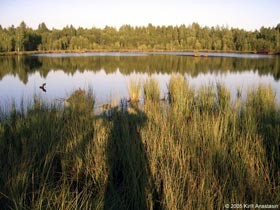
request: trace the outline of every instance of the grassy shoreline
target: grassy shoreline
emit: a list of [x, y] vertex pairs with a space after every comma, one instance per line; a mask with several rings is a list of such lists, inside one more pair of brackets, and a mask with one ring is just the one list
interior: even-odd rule
[[161, 101], [159, 97], [159, 89], [156, 79], [149, 80], [144, 83], [144, 104], [139, 105], [137, 99], [141, 86], [137, 83], [130, 85], [130, 102], [124, 101], [117, 107], [112, 107], [101, 115], [97, 116], [93, 114], [94, 98], [89, 92], [75, 91], [69, 101], [70, 105], [62, 109], [54, 105], [46, 105], [35, 99], [34, 107], [29, 107], [26, 114], [12, 109], [8, 118], [0, 118], [0, 204], [3, 209], [151, 209], [224, 209], [225, 204], [236, 203], [280, 204], [280, 108], [275, 99], [275, 94], [270, 87], [260, 86], [253, 91], [248, 92], [246, 102], [238, 98], [233, 105], [228, 90], [222, 85], [203, 87], [196, 92], [182, 76], [174, 76], [170, 79], [168, 100]]
[[[57, 50], [37, 51], [23, 51], [17, 52], [19, 51], [5, 52], [0, 52], [0, 56], [13, 56], [24, 55], [41, 54], [45, 54], [64, 53], [79, 53], [98, 52], [144, 52], [142, 53], [149, 52], [191, 52], [198, 53], [202, 52], [217, 53], [227, 53], [246, 54], [259, 54], [255, 51], [232, 51], [212, 50], [187, 50], [189, 49], [181, 50], [160, 50], [154, 49], [148, 50], [128, 49], [99, 49], [95, 50]], [[279, 55], [279, 53], [269, 53], [269, 55]]]

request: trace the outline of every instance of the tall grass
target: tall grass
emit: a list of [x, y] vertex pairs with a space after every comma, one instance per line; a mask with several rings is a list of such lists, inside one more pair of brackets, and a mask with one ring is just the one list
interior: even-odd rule
[[139, 101], [140, 97], [141, 84], [140, 80], [136, 81], [138, 80], [133, 80], [131, 79], [129, 83], [129, 89], [128, 87], [129, 95], [129, 100], [133, 102], [135, 102]]
[[175, 117], [175, 115], [179, 116], [180, 115], [186, 117], [190, 117], [192, 111], [194, 107], [194, 90], [188, 83], [183, 76], [179, 75], [172, 75], [170, 79], [169, 86], [169, 101], [171, 104], [172, 109], [174, 113], [171, 114]]
[[147, 80], [145, 84], [144, 85], [144, 100], [147, 101], [159, 101], [160, 99], [160, 90], [158, 81], [156, 79], [152, 78], [152, 79]]
[[[69, 106], [62, 109], [54, 105], [45, 105], [38, 101], [25, 113], [12, 110], [7, 117], [0, 117], [0, 209], [224, 209], [225, 204], [231, 203], [254, 204], [280, 204], [280, 111], [271, 87], [261, 86], [249, 92], [246, 101], [239, 101], [238, 107], [232, 105], [229, 91], [222, 85], [203, 87], [196, 92], [182, 76], [172, 75], [169, 87], [170, 101], [163, 105], [159, 98], [159, 88], [156, 80], [147, 81], [144, 85], [145, 102], [141, 107], [136, 103], [131, 103], [130, 111], [114, 109], [110, 116], [104, 115], [95, 116], [93, 112], [94, 97], [78, 89], [69, 99]], [[139, 92], [141, 87], [136, 85], [135, 92]], [[139, 95], [131, 98], [139, 99]]]

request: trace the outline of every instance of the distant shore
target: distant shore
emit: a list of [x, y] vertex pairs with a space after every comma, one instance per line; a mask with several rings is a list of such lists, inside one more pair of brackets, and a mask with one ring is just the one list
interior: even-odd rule
[[227, 53], [246, 54], [262, 54], [275, 55], [279, 55], [280, 53], [275, 52], [271, 52], [265, 53], [253, 51], [232, 51], [212, 50], [187, 50], [189, 49], [183, 50], [162, 50], [154, 49], [148, 50], [128, 49], [98, 49], [94, 50], [56, 50], [36, 51], [18, 51], [4, 52], [0, 52], [0, 56], [10, 56], [23, 55], [42, 54], [66, 53], [82, 53], [101, 52], [99, 53], [106, 52], [118, 52], [122, 53], [127, 52], [144, 52], [142, 53], [149, 52], [191, 52], [196, 54], [194, 55], [199, 55], [199, 53], [206, 53], [204, 52], [211, 53]]

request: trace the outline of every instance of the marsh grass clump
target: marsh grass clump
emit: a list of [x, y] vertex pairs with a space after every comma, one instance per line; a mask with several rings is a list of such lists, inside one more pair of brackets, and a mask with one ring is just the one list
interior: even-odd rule
[[168, 85], [169, 95], [169, 101], [175, 113], [182, 113], [183, 116], [189, 117], [194, 107], [193, 108], [194, 102], [194, 89], [189, 85], [187, 80], [181, 75], [172, 75], [170, 79], [169, 86]]
[[[9, 206], [13, 206], [18, 209], [33, 208], [41, 208], [48, 193], [48, 189], [56, 190], [61, 184], [67, 182], [72, 189], [75, 184], [73, 180], [77, 178], [81, 170], [81, 164], [83, 156], [84, 147], [92, 138], [93, 126], [92, 122], [93, 116], [89, 112], [93, 113], [93, 96], [85, 94], [82, 96], [78, 94], [79, 99], [75, 99], [76, 103], [74, 107], [70, 107], [65, 112], [55, 104], [47, 105], [36, 98], [32, 107], [28, 108], [26, 114], [15, 110], [11, 113], [9, 119], [4, 121], [1, 120], [1, 124], [5, 129], [0, 137], [1, 151], [1, 167], [4, 171], [0, 174], [1, 192], [6, 196], [0, 200], [1, 205], [5, 210]], [[76, 98], [76, 92], [72, 96]]]
[[204, 86], [196, 92], [181, 75], [172, 75], [169, 86], [170, 102], [159, 102], [159, 89], [155, 80], [149, 80], [144, 84], [145, 94], [145, 104], [129, 103], [129, 110], [116, 109], [109, 117], [105, 115], [94, 115], [93, 111], [94, 99], [92, 94], [78, 90], [69, 97], [69, 106], [62, 109], [54, 104], [48, 105], [39, 100], [24, 113], [13, 108], [5, 117], [0, 117], [0, 209], [144, 209], [223, 209], [226, 203], [263, 203], [278, 204], [280, 200], [280, 156], [279, 152], [280, 138], [280, 108], [275, 99], [275, 94], [271, 87], [261, 86], [249, 92], [246, 100], [240, 102], [237, 109], [231, 99], [228, 90], [221, 84], [214, 86]]
[[92, 114], [95, 101], [94, 98], [92, 89], [90, 89], [87, 91], [86, 91], [82, 89], [79, 89], [75, 91], [66, 99], [65, 98], [66, 107], [74, 112], [87, 112]]
[[[217, 103], [215, 89], [213, 85], [214, 84], [211, 84], [207, 86], [205, 85], [201, 86], [197, 92], [197, 95], [195, 100], [196, 102], [196, 108], [200, 110], [200, 112], [214, 113], [217, 109]], [[218, 100], [220, 100], [219, 98]]]
[[129, 95], [129, 99], [131, 102], [135, 102], [139, 101], [140, 98], [141, 84], [140, 80], [135, 80], [131, 79], [129, 83], [128, 89]]
[[231, 98], [230, 93], [226, 87], [222, 83], [218, 83], [216, 84], [217, 92], [217, 101], [218, 109], [222, 112], [228, 112], [231, 107]]
[[[270, 86], [265, 86], [261, 85], [255, 90], [249, 91], [246, 103], [246, 109], [243, 110], [243, 120], [252, 127], [254, 128], [257, 133], [262, 136], [264, 146], [269, 163], [273, 166], [280, 164], [280, 152], [279, 147], [280, 143], [279, 124], [280, 124], [279, 117], [279, 108], [276, 103], [276, 98], [275, 93]], [[275, 171], [271, 172], [279, 175], [279, 171]], [[270, 168], [275, 168], [274, 166]], [[280, 179], [277, 181], [280, 182]]]
[[144, 84], [144, 100], [147, 101], [159, 102], [160, 98], [160, 89], [159, 84], [157, 80], [152, 78], [152, 79], [147, 80]]
[[190, 88], [187, 84], [187, 82], [183, 76], [179, 75], [175, 75], [173, 74], [170, 79], [169, 86], [169, 88], [168, 86], [170, 96], [170, 100], [172, 103], [181, 104], [182, 106], [185, 105], [186, 100], [188, 96], [188, 89]]

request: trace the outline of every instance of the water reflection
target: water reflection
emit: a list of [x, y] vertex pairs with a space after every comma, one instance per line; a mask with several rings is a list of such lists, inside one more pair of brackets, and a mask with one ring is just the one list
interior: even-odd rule
[[[160, 83], [162, 95], [167, 92], [166, 86], [170, 78], [170, 74], [174, 72], [184, 74], [191, 84], [197, 88], [202, 85], [211, 83], [222, 82], [229, 88], [234, 96], [238, 87], [244, 91], [260, 83], [269, 84], [275, 89], [279, 99], [280, 85], [279, 80], [280, 76], [279, 61], [279, 56], [250, 58], [230, 57], [192, 57], [179, 54], [174, 55], [166, 54], [150, 54], [145, 56], [136, 54], [117, 56], [113, 55], [85, 56], [77, 56], [71, 57], [63, 55], [58, 57], [42, 56], [12, 57], [0, 57], [0, 93], [1, 107], [9, 107], [13, 100], [19, 107], [21, 100], [26, 104], [31, 103], [32, 99], [35, 94], [48, 101], [66, 97], [75, 89], [92, 87], [95, 95], [97, 104], [106, 103], [111, 100], [116, 100], [123, 97], [128, 97], [128, 84], [131, 79], [137, 79], [144, 80], [149, 77], [156, 77]], [[45, 81], [47, 92], [42, 92], [39, 88]]]

